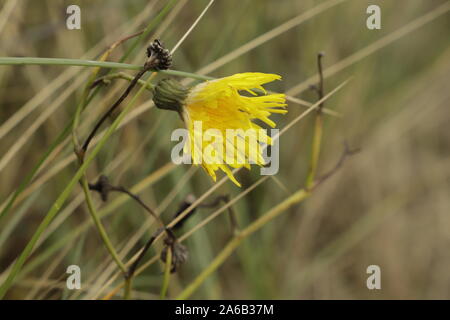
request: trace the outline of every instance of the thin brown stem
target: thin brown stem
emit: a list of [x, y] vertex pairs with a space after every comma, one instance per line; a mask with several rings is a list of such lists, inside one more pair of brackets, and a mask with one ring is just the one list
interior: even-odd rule
[[311, 190], [316, 188], [325, 181], [333, 175], [341, 168], [345, 161], [347, 157], [348, 157], [360, 152], [360, 149], [350, 149], [347, 142], [344, 142], [344, 149], [340, 158], [334, 167], [326, 173], [321, 176], [315, 180], [314, 184], [311, 189]]
[[[322, 52], [320, 52], [317, 57], [317, 62], [319, 74], [319, 83], [318, 90], [319, 100], [322, 100], [324, 96], [324, 78], [323, 73], [322, 58], [324, 57], [324, 53]], [[319, 104], [318, 109], [317, 109], [319, 113], [321, 113], [323, 108], [324, 102], [323, 102]]]
[[306, 188], [311, 188], [314, 182], [318, 164], [321, 146], [323, 130], [323, 120], [322, 111], [324, 104], [323, 100], [324, 94], [324, 79], [323, 74], [322, 59], [324, 55], [321, 51], [317, 56], [317, 62], [319, 74], [319, 82], [317, 86], [311, 87], [318, 93], [319, 101], [323, 101], [319, 105], [317, 109], [315, 120], [314, 130], [312, 143], [311, 150], [311, 154], [308, 174], [306, 180]]
[[[136, 259], [130, 267], [128, 271], [127, 277], [132, 277], [142, 259], [153, 243], [160, 234], [165, 231], [167, 235], [171, 241], [171, 243], [175, 243], [178, 240], [173, 232], [173, 229], [179, 228], [190, 215], [188, 215], [178, 223], [172, 228], [166, 228], [163, 224], [163, 227], [157, 230], [147, 242]], [[222, 195], [213, 200], [211, 203], [201, 204], [200, 203], [198, 207], [208, 208], [217, 206], [221, 201], [228, 202], [230, 197], [227, 195]], [[239, 231], [239, 229], [236, 217], [232, 207], [230, 207], [229, 212], [232, 228], [233, 234], [236, 235]], [[184, 211], [185, 208], [191, 204], [191, 200], [196, 201], [192, 199], [190, 199], [183, 202], [180, 208], [175, 216], [180, 212]], [[122, 191], [120, 187], [111, 189], [111, 191]], [[126, 193], [135, 199], [135, 195], [127, 191]], [[141, 199], [137, 198], [138, 202]], [[140, 202], [144, 206], [146, 205]], [[192, 210], [191, 214], [194, 212]]]
[[144, 246], [139, 255], [132, 265], [130, 267], [126, 273], [127, 281], [131, 282], [131, 278], [132, 278], [137, 267], [147, 251], [151, 246], [154, 241], [162, 232], [166, 232], [167, 236], [174, 241], [176, 241], [176, 237], [171, 229], [166, 227], [163, 222], [157, 214], [147, 205], [141, 200], [139, 196], [133, 193], [124, 187], [122, 186], [115, 186], [110, 184], [108, 179], [106, 176], [102, 175], [95, 184], [89, 184], [89, 189], [99, 192], [101, 196], [103, 201], [107, 201], [109, 192], [118, 192], [126, 194], [134, 200], [150, 214], [162, 227], [155, 232], [155, 233]]
[[135, 86], [140, 78], [150, 69], [145, 67], [137, 73], [127, 88], [123, 93], [118, 99], [100, 119], [95, 126], [87, 138], [82, 147], [81, 151], [82, 157], [86, 152], [88, 148], [91, 141], [101, 126], [105, 121], [124, 100]]
[[155, 240], [162, 231], [161, 229], [158, 229], [156, 233], [150, 238], [144, 246], [137, 258], [129, 268], [127, 274], [127, 278], [132, 278], [139, 264], [142, 260], [146, 253], [149, 249]]

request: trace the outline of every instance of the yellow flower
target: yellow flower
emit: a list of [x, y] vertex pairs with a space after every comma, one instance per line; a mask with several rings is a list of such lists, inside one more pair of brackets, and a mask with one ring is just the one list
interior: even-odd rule
[[[279, 75], [260, 73], [240, 73], [228, 77], [204, 82], [194, 87], [186, 94], [179, 91], [178, 99], [182, 101], [177, 108], [189, 132], [189, 143], [185, 144], [184, 152], [190, 152], [194, 166], [200, 164], [216, 182], [216, 171], [220, 169], [238, 186], [240, 185], [233, 175], [230, 169], [243, 167], [250, 168], [250, 164], [257, 164], [261, 166], [265, 164], [262, 154], [265, 143], [269, 145], [273, 143], [264, 129], [253, 121], [260, 120], [273, 128], [276, 124], [268, 117], [273, 113], [286, 113], [285, 94], [268, 94], [262, 85], [272, 81], [282, 79]], [[162, 107], [162, 100], [166, 104], [163, 108], [172, 109], [166, 105], [173, 105], [172, 101], [168, 102], [166, 94], [163, 100], [161, 97], [154, 99], [156, 105]], [[248, 95], [241, 95], [245, 91]]]

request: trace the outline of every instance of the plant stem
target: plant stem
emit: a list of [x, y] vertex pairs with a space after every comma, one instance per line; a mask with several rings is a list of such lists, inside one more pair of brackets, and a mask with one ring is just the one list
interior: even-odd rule
[[92, 218], [97, 229], [102, 239], [105, 246], [121, 271], [122, 271], [125, 275], [127, 271], [126, 267], [121, 260], [113, 246], [99, 218], [94, 206], [87, 181], [84, 175], [81, 179], [81, 183], [83, 191], [85, 195], [87, 205]]
[[124, 300], [129, 300], [131, 298], [131, 294], [132, 282], [133, 278], [131, 277], [127, 277], [125, 281], [124, 291], [124, 295], [123, 296]]
[[170, 280], [171, 271], [172, 265], [172, 250], [171, 246], [168, 246], [167, 250], [167, 254], [165, 264], [165, 269], [164, 274], [163, 283], [160, 294], [160, 298], [161, 300], [165, 299], [169, 284]]
[[[122, 79], [130, 81], [132, 81], [134, 77], [131, 75], [124, 72], [116, 72], [118, 73], [113, 73], [99, 78], [95, 80], [92, 84], [92, 87], [94, 87], [101, 83], [106, 83], [112, 80], [117, 79]], [[146, 86], [146, 89], [153, 92], [154, 86], [154, 85], [150, 83], [146, 83], [146, 81], [139, 79], [137, 83], [142, 86]]]
[[[83, 145], [81, 150], [82, 154], [82, 157], [84, 157], [84, 153], [86, 152], [91, 141], [100, 127], [104, 122], [112, 113], [123, 101], [127, 97], [138, 81], [148, 70], [147, 68], [142, 68], [135, 76], [127, 88], [114, 104], [109, 108], [107, 112], [103, 114], [102, 118], [98, 121], [86, 140]], [[149, 77], [152, 78], [154, 77]]]
[[[311, 151], [311, 155], [308, 174], [306, 180], [305, 186], [308, 188], [312, 187], [316, 174], [319, 158], [321, 146], [322, 137], [323, 129], [323, 119], [322, 110], [325, 102], [321, 102], [317, 108], [314, 129]], [[317, 63], [319, 75], [319, 82], [318, 87], [314, 87], [318, 94], [319, 101], [322, 101], [324, 96], [324, 79], [323, 74], [322, 59], [324, 55], [323, 53], [319, 53], [317, 57]]]
[[319, 158], [322, 138], [323, 118], [321, 113], [317, 113], [315, 120], [314, 130], [311, 150], [311, 154], [308, 174], [305, 184], [307, 188], [311, 187], [314, 181], [316, 174]]
[[[109, 62], [89, 60], [58, 58], [49, 58], [27, 57], [0, 57], [0, 65], [54, 65], [73, 66], [96, 67], [115, 69], [140, 70], [143, 66], [137, 65], [115, 62]], [[204, 76], [182, 71], [174, 70], [161, 70], [160, 73], [167, 75], [181, 77], [185, 77], [200, 80], [209, 80], [213, 79], [212, 77]]]

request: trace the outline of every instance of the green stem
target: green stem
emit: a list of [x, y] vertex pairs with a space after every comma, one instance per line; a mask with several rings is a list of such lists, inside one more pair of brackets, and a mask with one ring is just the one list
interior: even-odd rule
[[[62, 58], [49, 58], [27, 57], [0, 57], [0, 65], [52, 65], [73, 66], [94, 67], [98, 67], [114, 69], [141, 70], [142, 66], [138, 65], [115, 62], [106, 62], [91, 60], [72, 59]], [[174, 70], [160, 70], [159, 73], [167, 75], [190, 78], [200, 80], [209, 80], [213, 79], [212, 77], [204, 76], [182, 71]]]
[[127, 271], [126, 267], [121, 260], [113, 246], [97, 213], [93, 203], [89, 188], [88, 183], [84, 175], [81, 179], [81, 183], [83, 191], [85, 195], [87, 206], [96, 227], [103, 241], [105, 246], [121, 271], [122, 271], [125, 275]]
[[171, 271], [172, 265], [172, 248], [169, 246], [167, 249], [167, 254], [165, 264], [165, 269], [163, 283], [161, 290], [160, 297], [161, 300], [165, 299], [167, 292], [170, 280]]
[[313, 185], [316, 174], [319, 159], [321, 144], [322, 137], [323, 119], [321, 112], [318, 112], [315, 119], [315, 123], [313, 136], [311, 154], [309, 171], [307, 177], [305, 185], [306, 185], [306, 188], [310, 188]]
[[314, 182], [316, 174], [319, 158], [322, 138], [323, 124], [322, 110], [324, 105], [323, 99], [324, 95], [324, 78], [323, 73], [322, 60], [324, 56], [324, 53], [320, 52], [317, 57], [317, 63], [319, 75], [319, 83], [317, 87], [315, 87], [318, 94], [319, 101], [321, 101], [316, 111], [316, 115], [314, 129], [311, 151], [311, 156], [310, 161], [309, 170], [305, 184], [307, 188], [311, 188]]
[[[117, 73], [113, 73], [102, 77], [96, 80], [96, 83], [100, 81], [106, 83], [112, 80], [117, 79], [123, 79], [128, 81], [132, 81], [134, 77], [131, 75], [124, 72], [119, 72]], [[146, 87], [146, 89], [153, 92], [154, 88], [154, 85], [143, 80], [140, 79], [136, 82], [140, 85]]]
[[[111, 242], [104, 228], [93, 204], [92, 198], [90, 193], [89, 186], [87, 181], [86, 174], [83, 175], [80, 181], [85, 197], [88, 209], [94, 222], [95, 227], [96, 227], [105, 246], [121, 271], [125, 274], [126, 272], [126, 267], [120, 259]], [[79, 159], [81, 166], [83, 161], [79, 154], [79, 142], [76, 134], [76, 130], [78, 126], [81, 114], [82, 111], [86, 103], [86, 100], [89, 94], [90, 85], [95, 79], [97, 72], [93, 72], [89, 78], [85, 86], [82, 97], [76, 109], [72, 130], [72, 139], [75, 152]]]
[[125, 281], [124, 291], [124, 295], [123, 296], [124, 300], [129, 300], [131, 298], [131, 294], [132, 282], [133, 278], [131, 277], [127, 277]]
[[87, 82], [83, 91], [82, 97], [76, 108], [74, 119], [72, 126], [72, 140], [75, 151], [77, 153], [79, 149], [79, 143], [78, 139], [76, 135], [76, 130], [78, 127], [82, 110], [84, 109], [87, 104], [86, 101], [89, 94], [90, 85], [95, 79], [97, 72], [94, 72], [89, 78]]

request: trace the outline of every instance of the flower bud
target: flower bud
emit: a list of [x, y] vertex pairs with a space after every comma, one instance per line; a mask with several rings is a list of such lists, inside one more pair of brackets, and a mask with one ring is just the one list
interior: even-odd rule
[[153, 96], [153, 100], [156, 106], [160, 109], [172, 110], [175, 111], [180, 112], [186, 98], [189, 92], [189, 89], [183, 86], [177, 81], [170, 79], [164, 79], [159, 82], [155, 88]]

